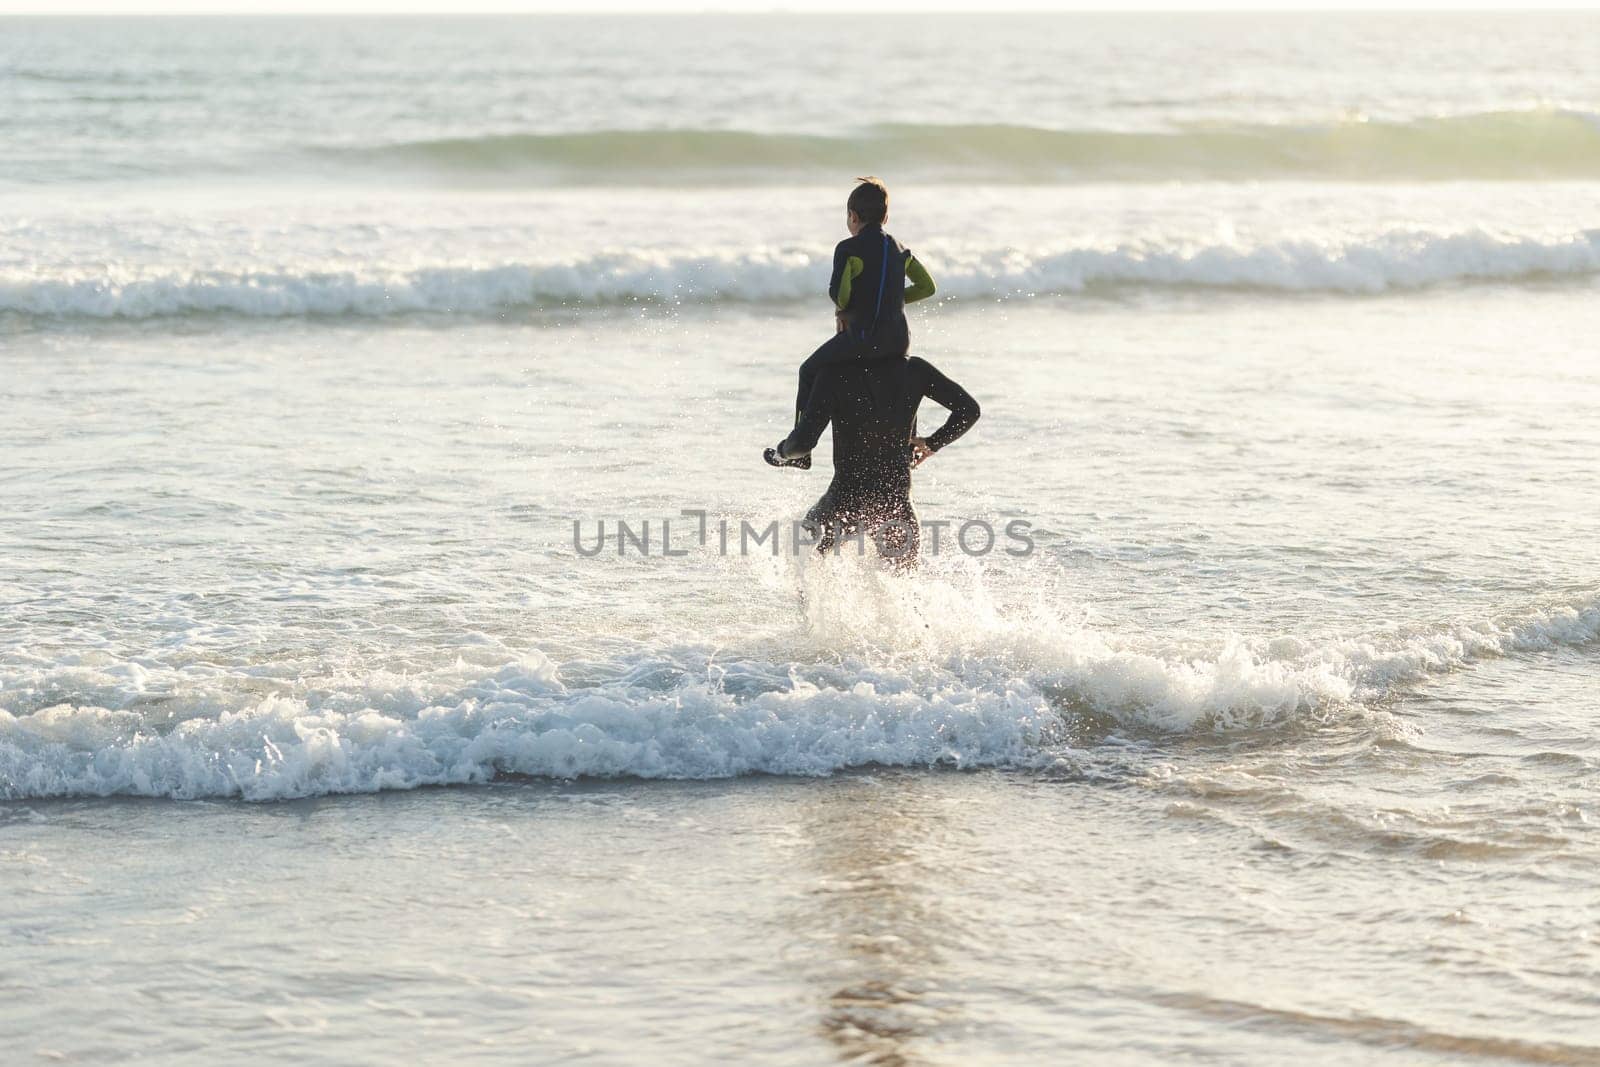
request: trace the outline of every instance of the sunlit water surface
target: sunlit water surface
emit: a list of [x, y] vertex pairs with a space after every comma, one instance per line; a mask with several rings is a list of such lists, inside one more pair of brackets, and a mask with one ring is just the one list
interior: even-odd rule
[[[979, 80], [944, 75], [861, 129], [832, 130], [815, 101], [835, 69], [794, 60], [821, 24], [796, 22], [781, 57], [763, 23], [546, 23], [212, 25], [186, 33], [47, 22], [6, 24], [0, 78], [13, 152], [0, 170], [0, 1024], [17, 1062], [861, 1062], [887, 1064], [1002, 1062], [1600, 1062], [1600, 837], [1596, 834], [1600, 451], [1600, 135], [1582, 20], [1484, 20], [1437, 25], [1417, 69], [1393, 60], [1412, 23], [1208, 22], [1199, 38], [1147, 21], [942, 23], [971, 33], [914, 37], [926, 69], [977, 62]], [[911, 312], [915, 346], [983, 402], [978, 428], [917, 473], [916, 505], [945, 541], [912, 578], [792, 550], [788, 524], [821, 493], [829, 470], [771, 471], [758, 454], [784, 432], [794, 367], [831, 329], [822, 289], [849, 176], [881, 168], [896, 188], [891, 227], [930, 265], [942, 294]], [[656, 80], [619, 81], [606, 65], [670, 55]], [[1172, 86], [1196, 47], [1231, 56]], [[954, 541], [964, 525], [1001, 534], [984, 555]], [[706, 38], [709, 69], [662, 39]], [[741, 550], [743, 527], [783, 537]]]

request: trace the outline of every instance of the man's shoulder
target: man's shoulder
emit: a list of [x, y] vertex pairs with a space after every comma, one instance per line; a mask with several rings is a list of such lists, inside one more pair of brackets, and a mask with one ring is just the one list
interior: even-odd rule
[[942, 383], [951, 381], [937, 366], [922, 357], [912, 356], [908, 358], [908, 374], [914, 390], [927, 395], [926, 391], [935, 387]]
[[850, 372], [858, 367], [857, 361], [830, 364], [826, 364], [819, 368], [815, 378], [816, 383], [832, 388], [838, 382], [851, 378]]
[[831, 391], [851, 391], [882, 373], [882, 367], [892, 362], [888, 360], [879, 361], [873, 360], [854, 359], [826, 365], [820, 368], [815, 381], [825, 389]]

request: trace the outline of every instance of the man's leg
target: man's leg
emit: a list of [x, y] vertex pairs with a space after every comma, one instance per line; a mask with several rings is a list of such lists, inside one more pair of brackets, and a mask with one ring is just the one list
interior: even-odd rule
[[841, 509], [831, 489], [823, 495], [807, 512], [802, 524], [814, 541], [816, 550], [820, 555], [825, 555], [836, 546], [838, 540], [848, 527], [850, 519]]
[[909, 497], [890, 508], [885, 519], [873, 529], [873, 535], [880, 555], [899, 571], [908, 571], [917, 568], [920, 545], [920, 527]]

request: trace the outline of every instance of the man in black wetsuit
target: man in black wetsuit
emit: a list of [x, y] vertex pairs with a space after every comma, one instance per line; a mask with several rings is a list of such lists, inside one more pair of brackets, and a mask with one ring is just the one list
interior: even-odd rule
[[[920, 543], [920, 531], [910, 496], [912, 468], [969, 430], [980, 417], [979, 405], [969, 393], [922, 358], [892, 357], [829, 365], [821, 368], [795, 430], [771, 452], [782, 462], [809, 455], [830, 420], [833, 426], [834, 476], [827, 491], [807, 515], [804, 523], [818, 541], [818, 551], [827, 551], [841, 537], [863, 532], [875, 537], [880, 554], [903, 566], [914, 563]], [[915, 435], [918, 405], [926, 396], [950, 410], [946, 423], [924, 439]]]

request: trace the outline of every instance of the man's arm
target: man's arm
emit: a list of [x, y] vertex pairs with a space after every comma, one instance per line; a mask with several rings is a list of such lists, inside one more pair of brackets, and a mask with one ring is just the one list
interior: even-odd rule
[[811, 394], [791, 434], [776, 447], [780, 459], [794, 459], [810, 453], [815, 447], [831, 419], [835, 397], [833, 367], [824, 367], [815, 380]]
[[936, 287], [926, 269], [912, 254], [907, 261], [905, 271], [907, 279], [912, 283], [905, 289], [904, 302], [908, 304], [930, 297], [936, 292]]
[[922, 376], [922, 395], [935, 401], [949, 410], [950, 415], [939, 429], [925, 438], [913, 439], [913, 467], [965, 434], [979, 419], [981, 412], [978, 402], [960, 385], [945, 376], [925, 360], [914, 357], [912, 361]]

